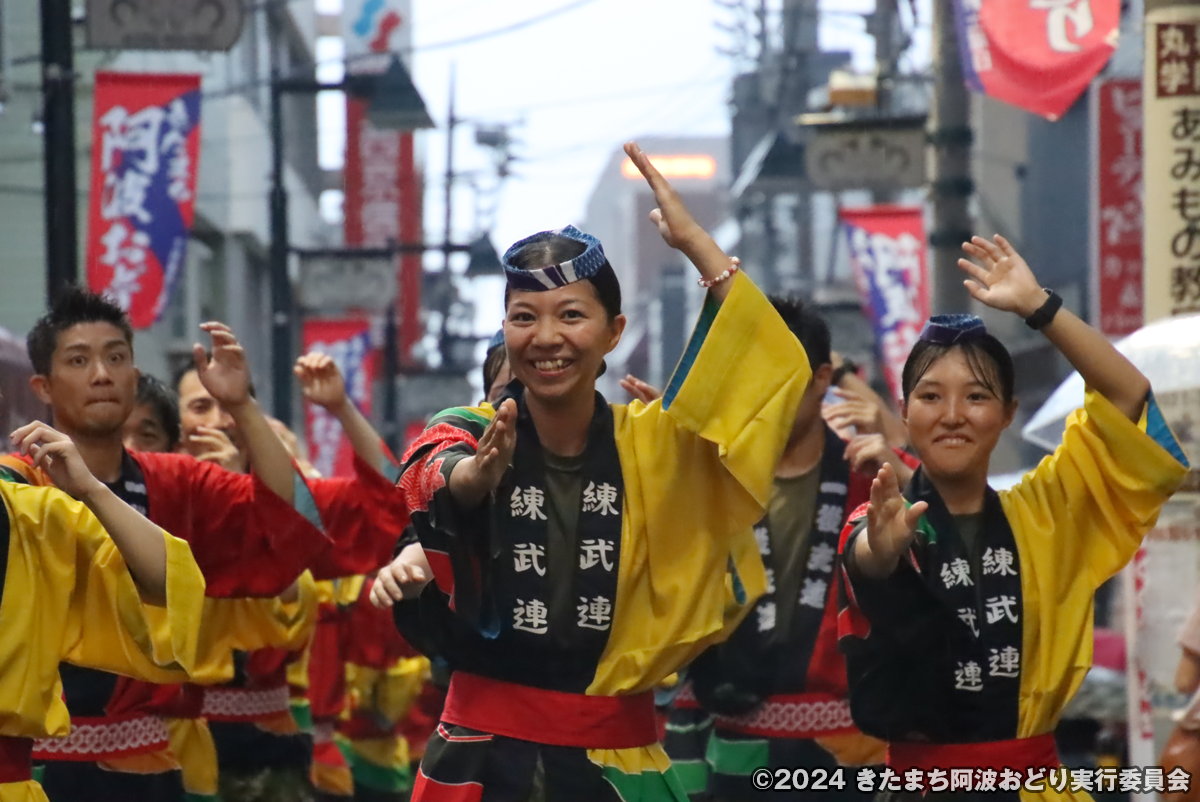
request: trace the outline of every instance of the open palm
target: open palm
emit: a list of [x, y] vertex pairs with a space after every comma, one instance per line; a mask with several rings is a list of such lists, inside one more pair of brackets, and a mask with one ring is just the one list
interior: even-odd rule
[[1027, 263], [1004, 237], [996, 235], [993, 243], [981, 237], [973, 237], [971, 242], [964, 244], [963, 249], [981, 264], [960, 258], [958, 265], [974, 280], [965, 280], [964, 284], [973, 298], [995, 309], [1017, 313], [1024, 317], [1031, 315], [1045, 302], [1046, 294]]
[[220, 404], [228, 409], [241, 406], [249, 401], [250, 374], [244, 351], [228, 326], [217, 322], [208, 322], [201, 325], [201, 329], [208, 333], [212, 340], [211, 358], [206, 358], [203, 347], [198, 344], [193, 347], [194, 362], [200, 382]]

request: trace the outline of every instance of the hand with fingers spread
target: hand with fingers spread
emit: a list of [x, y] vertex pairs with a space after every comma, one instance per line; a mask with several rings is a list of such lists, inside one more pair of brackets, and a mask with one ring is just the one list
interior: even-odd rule
[[94, 492], [104, 489], [104, 485], [91, 473], [72, 440], [66, 435], [38, 420], [14, 430], [10, 435], [10, 442], [19, 453], [32, 457], [34, 467], [45, 471], [58, 488], [78, 499], [85, 500]]
[[418, 597], [421, 591], [432, 577], [432, 572], [421, 546], [417, 542], [403, 548], [392, 562], [379, 571], [370, 591], [370, 600], [375, 607], [384, 609], [391, 608], [395, 602]]
[[210, 462], [230, 471], [240, 473], [246, 470], [248, 460], [246, 455], [242, 454], [224, 430], [200, 425], [188, 438], [183, 447], [197, 460]]
[[206, 358], [204, 347], [197, 343], [193, 347], [193, 358], [198, 377], [206, 389], [228, 412], [233, 413], [251, 401], [250, 390], [250, 372], [243, 349], [229, 327], [220, 322], [205, 322], [199, 327], [210, 335], [212, 343], [211, 358]]
[[476, 455], [460, 460], [455, 466], [450, 477], [449, 488], [457, 502], [469, 508], [477, 505], [498, 486], [512, 460], [517, 440], [516, 424], [517, 408], [514, 399], [506, 399], [502, 404], [478, 441]]
[[310, 402], [322, 407], [336, 415], [345, 405], [348, 399], [344, 380], [333, 358], [325, 353], [311, 352], [300, 357], [295, 364], [294, 372], [300, 383], [304, 398]]
[[868, 578], [879, 579], [889, 576], [896, 568], [901, 557], [914, 541], [917, 523], [929, 506], [926, 502], [917, 502], [910, 507], [901, 494], [895, 470], [887, 463], [881, 467], [872, 483], [868, 508], [866, 532], [857, 537], [854, 560], [858, 570]]
[[834, 430], [841, 430], [853, 426], [856, 434], [880, 433], [882, 426], [880, 406], [875, 398], [865, 396], [856, 392], [838, 387], [833, 387], [830, 392], [843, 400], [839, 403], [833, 404], [823, 403], [821, 409], [822, 417]]
[[980, 264], [961, 258], [958, 263], [961, 269], [972, 277], [963, 283], [972, 297], [988, 306], [999, 310], [1013, 312], [1024, 318], [1033, 314], [1044, 304], [1048, 296], [1037, 280], [1027, 263], [1004, 237], [995, 234], [994, 243], [977, 236], [963, 246], [964, 251], [977, 260]]
[[631, 397], [640, 400], [644, 403], [649, 404], [662, 397], [662, 393], [659, 389], [648, 383], [638, 378], [628, 374], [624, 379], [620, 380], [619, 384]]

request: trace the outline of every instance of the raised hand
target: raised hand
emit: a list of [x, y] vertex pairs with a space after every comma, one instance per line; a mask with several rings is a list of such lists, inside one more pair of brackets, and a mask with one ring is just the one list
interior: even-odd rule
[[315, 352], [311, 352], [300, 357], [294, 367], [294, 372], [300, 383], [302, 392], [305, 399], [336, 414], [348, 401], [344, 380], [333, 358], [326, 354]]
[[104, 489], [104, 485], [91, 473], [72, 440], [66, 435], [39, 421], [34, 421], [13, 431], [10, 435], [10, 442], [21, 454], [32, 456], [34, 467], [45, 471], [58, 488], [78, 499], [84, 499], [95, 491]]
[[478, 441], [476, 454], [459, 462], [453, 470], [449, 486], [452, 494], [462, 504], [469, 506], [477, 504], [498, 486], [512, 460], [517, 441], [516, 424], [517, 408], [514, 399], [506, 399]]
[[212, 342], [212, 357], [206, 358], [204, 348], [199, 344], [193, 345], [193, 358], [199, 380], [215, 399], [231, 412], [249, 402], [250, 374], [244, 351], [229, 327], [220, 322], [205, 322], [199, 327], [210, 335]]
[[370, 601], [376, 607], [386, 609], [392, 607], [395, 602], [408, 598], [415, 598], [432, 577], [432, 572], [420, 545], [414, 543], [404, 548], [391, 563], [379, 571], [370, 591]]
[[994, 243], [977, 236], [963, 245], [963, 249], [981, 264], [977, 264], [967, 259], [960, 259], [958, 263], [961, 269], [973, 278], [963, 282], [972, 297], [989, 307], [1018, 314], [1023, 317], [1029, 317], [1045, 303], [1047, 295], [1026, 262], [1004, 237], [995, 234]]
[[188, 453], [198, 460], [213, 463], [227, 470], [238, 473], [243, 472], [247, 465], [247, 458], [234, 444], [224, 430], [210, 427], [200, 426], [190, 435], [184, 445]]
[[880, 578], [890, 575], [895, 569], [901, 556], [911, 545], [915, 537], [917, 523], [928, 507], [927, 502], [918, 502], [909, 507], [900, 492], [896, 473], [890, 464], [883, 464], [872, 483], [867, 513], [867, 526], [866, 539], [870, 554], [864, 554], [861, 548], [856, 550], [856, 563], [865, 575], [875, 578]]
[[671, 247], [689, 254], [689, 249], [697, 240], [709, 236], [694, 219], [683, 203], [678, 193], [653, 165], [648, 157], [635, 142], [628, 142], [624, 147], [626, 153], [645, 178], [654, 194], [657, 208], [650, 212], [650, 219], [657, 227], [665, 242]]
[[876, 400], [850, 390], [834, 387], [832, 393], [843, 400], [836, 404], [823, 403], [821, 407], [822, 418], [835, 430], [841, 430], [853, 426], [856, 434], [868, 434], [880, 432], [882, 427], [879, 406]]
[[883, 434], [874, 433], [856, 435], [850, 439], [845, 448], [845, 458], [853, 471], [866, 476], [874, 477], [878, 475], [880, 469], [886, 464], [890, 466], [895, 474], [898, 486], [905, 486], [912, 477], [913, 469], [903, 462], [897, 454], [888, 444]]
[[640, 400], [644, 403], [649, 404], [662, 397], [662, 393], [659, 389], [640, 379], [631, 375], [627, 375], [624, 379], [620, 380], [619, 384], [631, 397]]

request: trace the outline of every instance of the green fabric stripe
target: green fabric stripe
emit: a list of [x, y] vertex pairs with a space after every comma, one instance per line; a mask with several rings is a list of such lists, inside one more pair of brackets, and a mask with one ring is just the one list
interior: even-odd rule
[[714, 298], [712, 294], [708, 293], [703, 307], [692, 336], [663, 396], [662, 405], [664, 410], [668, 409], [679, 391], [695, 361], [717, 315], [720, 305]]
[[313, 726], [313, 722], [310, 704], [306, 702], [292, 702], [290, 705], [290, 711], [298, 727], [305, 732], [312, 732]]
[[666, 731], [672, 733], [691, 733], [707, 729], [713, 724], [714, 716], [708, 716], [700, 721], [688, 724], [683, 724], [673, 723], [669, 721], [666, 726]]
[[[918, 519], [917, 531], [923, 535], [925, 543], [930, 544], [936, 544], [937, 540], [937, 534], [925, 515], [923, 515]], [[906, 500], [906, 505], [911, 508], [912, 504]]]
[[320, 532], [325, 532], [322, 520], [314, 498], [304, 480], [298, 473], [294, 473], [294, 495], [293, 506], [302, 516]]
[[606, 766], [603, 770], [603, 776], [613, 786], [622, 802], [689, 802], [686, 791], [673, 767], [664, 773], [652, 770], [643, 771], [639, 774], [627, 774], [614, 767]]
[[43, 781], [45, 770], [45, 765], [36, 765], [32, 767], [31, 778], [40, 785]]
[[479, 438], [490, 422], [490, 418], [469, 408], [452, 408], [439, 413], [430, 420], [426, 427], [427, 429], [439, 424], [448, 424], [462, 429]]
[[411, 770], [407, 767], [390, 768], [378, 765], [366, 759], [357, 753], [349, 742], [339, 738], [336, 742], [350, 768], [354, 782], [378, 791], [389, 793], [397, 793], [410, 790], [414, 784]]
[[710, 737], [706, 753], [706, 760], [714, 773], [730, 776], [748, 776], [757, 768], [766, 766], [769, 759], [768, 740], [762, 739], [733, 741], [722, 739], [714, 732]]
[[13, 483], [23, 484], [28, 485], [29, 483], [26, 477], [18, 471], [7, 466], [0, 466], [0, 480], [7, 481]]
[[676, 773], [685, 791], [689, 795], [702, 793], [708, 790], [709, 772], [707, 764], [704, 760], [672, 760], [672, 767]]

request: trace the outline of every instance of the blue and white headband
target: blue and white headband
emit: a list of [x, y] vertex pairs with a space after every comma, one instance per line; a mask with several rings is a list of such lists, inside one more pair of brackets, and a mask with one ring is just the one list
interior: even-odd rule
[[489, 352], [498, 347], [501, 347], [505, 345], [504, 331], [502, 327], [493, 335], [489, 342], [487, 349]]
[[919, 337], [920, 340], [941, 345], [953, 345], [959, 343], [980, 340], [989, 335], [985, 326], [979, 317], [969, 314], [949, 314], [930, 316]]
[[[543, 291], [556, 289], [578, 281], [594, 277], [608, 264], [600, 240], [568, 224], [564, 229], [540, 232], [520, 240], [507, 249], [502, 260], [508, 284], [514, 289], [526, 291]], [[570, 260], [527, 270], [516, 266], [513, 261], [520, 251], [532, 244], [553, 238], [564, 237], [584, 244], [587, 250]]]

